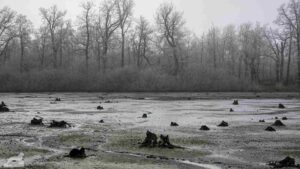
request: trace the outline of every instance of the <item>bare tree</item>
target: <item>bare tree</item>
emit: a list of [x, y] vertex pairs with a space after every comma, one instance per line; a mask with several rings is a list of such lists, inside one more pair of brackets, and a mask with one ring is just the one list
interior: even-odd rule
[[265, 30], [265, 36], [267, 40], [269, 45], [268, 45], [271, 50], [273, 54], [274, 55], [269, 55], [275, 62], [276, 78], [276, 82], [280, 82], [283, 78], [283, 68], [285, 53], [286, 48], [289, 37], [282, 35], [280, 35], [278, 31], [275, 31], [271, 29], [267, 32]]
[[297, 78], [299, 88], [300, 86], [300, 1], [296, 0], [290, 0], [290, 2], [286, 5], [282, 5], [279, 9], [279, 15], [276, 21], [277, 24], [282, 26], [287, 29], [288, 29], [291, 27], [295, 33], [294, 35], [296, 40], [297, 52], [298, 73]]
[[22, 15], [18, 15], [17, 19], [16, 20], [17, 31], [17, 35], [19, 39], [21, 52], [20, 57], [20, 72], [22, 73], [24, 70], [24, 64], [25, 48], [30, 39], [30, 35], [32, 31], [33, 27], [31, 21], [28, 20], [26, 16]]
[[107, 56], [110, 45], [111, 39], [113, 34], [119, 26], [120, 24], [119, 19], [117, 14], [116, 1], [114, 0], [105, 0], [102, 4], [100, 10], [99, 17], [97, 25], [99, 33], [101, 37], [101, 42], [102, 46], [101, 53], [102, 51], [101, 58], [103, 65], [103, 71], [105, 74], [107, 63], [106, 65], [107, 60]]
[[119, 23], [121, 31], [121, 67], [124, 67], [125, 43], [126, 41], [125, 36], [127, 31], [130, 26], [131, 19], [133, 10], [134, 4], [133, 0], [116, 0], [117, 10], [118, 15], [119, 19]]
[[89, 66], [89, 56], [90, 50], [91, 38], [93, 13], [93, 6], [94, 6], [93, 2], [89, 1], [81, 4], [81, 8], [83, 9], [82, 16], [79, 16], [80, 24], [82, 28], [83, 30], [84, 28], [84, 36], [85, 42], [83, 43], [85, 50], [84, 48], [85, 53], [86, 67], [87, 72], [88, 72]]
[[52, 52], [53, 60], [53, 64], [54, 68], [57, 68], [57, 55], [58, 51], [57, 32], [58, 31], [60, 26], [64, 21], [64, 16], [66, 15], [66, 11], [59, 11], [56, 5], [49, 8], [50, 9], [40, 8], [40, 12], [43, 20], [46, 25], [47, 25], [47, 29], [49, 30], [51, 39]]
[[0, 57], [4, 54], [8, 47], [10, 41], [15, 37], [14, 26], [14, 21], [16, 14], [16, 13], [9, 8], [7, 7], [3, 7], [5, 8], [0, 9]]
[[139, 20], [137, 25], [136, 25], [134, 34], [131, 41], [132, 41], [132, 47], [133, 49], [137, 67], [140, 68], [141, 65], [143, 60], [145, 60], [149, 65], [151, 64], [149, 59], [146, 54], [147, 50], [148, 50], [150, 41], [151, 39], [151, 35], [153, 32], [149, 23], [145, 18], [141, 16]]
[[179, 46], [179, 40], [182, 38], [183, 34], [183, 27], [185, 23], [182, 13], [175, 10], [173, 4], [167, 3], [163, 3], [159, 8], [156, 14], [156, 22], [158, 27], [161, 34], [167, 42], [168, 44], [172, 49], [174, 63], [174, 67], [173, 74], [176, 75], [180, 72], [179, 71], [180, 66], [178, 52]]

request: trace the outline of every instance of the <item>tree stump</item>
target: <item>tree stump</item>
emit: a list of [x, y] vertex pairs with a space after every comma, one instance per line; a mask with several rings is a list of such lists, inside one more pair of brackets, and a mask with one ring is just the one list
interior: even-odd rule
[[86, 158], [85, 149], [86, 148], [83, 148], [79, 149], [72, 149], [69, 154], [69, 157], [72, 158]]
[[229, 126], [227, 122], [223, 121], [217, 126], [220, 127], [228, 127]]
[[238, 100], [234, 100], [233, 105], [239, 105], [239, 101]]
[[45, 125], [43, 123], [43, 119], [42, 118], [36, 119], [38, 118], [33, 118], [30, 123], [32, 125]]
[[278, 106], [279, 109], [285, 109], [286, 107], [282, 104], [280, 103]]
[[168, 135], [164, 136], [165, 135], [160, 135], [159, 147], [172, 149], [176, 147], [174, 145], [170, 143], [169, 138], [169, 136]]
[[204, 125], [202, 126], [201, 126], [200, 130], [207, 131], [211, 129], [205, 125]]
[[176, 122], [171, 122], [170, 126], [176, 127], [179, 126]]
[[70, 127], [72, 126], [68, 123], [64, 121], [57, 121], [53, 120], [50, 124], [50, 126], [48, 127], [53, 128], [65, 128]]
[[276, 120], [272, 126], [276, 126], [280, 127], [281, 126], [285, 126], [285, 124], [283, 124], [280, 120]]
[[277, 130], [270, 126], [266, 128], [265, 131], [274, 132]]
[[157, 146], [157, 138], [156, 134], [153, 133], [149, 131], [146, 132], [146, 137], [142, 143], [140, 147], [149, 147], [151, 148]]

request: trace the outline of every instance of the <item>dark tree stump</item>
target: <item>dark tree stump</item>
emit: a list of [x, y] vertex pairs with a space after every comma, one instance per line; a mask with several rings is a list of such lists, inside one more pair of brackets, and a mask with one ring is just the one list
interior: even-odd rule
[[265, 123], [265, 120], [259, 120], [260, 123]]
[[43, 123], [43, 119], [42, 118], [36, 119], [38, 118], [33, 118], [30, 123], [32, 125], [45, 125]]
[[142, 118], [147, 118], [148, 117], [147, 114], [143, 114]]
[[100, 120], [99, 123], [104, 123], [104, 120]]
[[285, 126], [285, 124], [283, 124], [280, 120], [276, 120], [272, 126], [276, 126], [280, 127], [281, 126]]
[[282, 117], [282, 120], [288, 120], [288, 118], [286, 117]]
[[176, 127], [179, 126], [176, 122], [171, 122], [170, 126]]
[[228, 127], [229, 125], [227, 122], [223, 121], [217, 126], [220, 127]]
[[101, 106], [97, 106], [97, 110], [102, 110], [105, 109]]
[[277, 130], [270, 126], [266, 128], [265, 131], [274, 132]]
[[280, 168], [291, 167], [295, 167], [300, 168], [300, 166], [298, 165], [296, 165], [295, 159], [288, 156], [289, 157], [287, 157], [284, 159], [280, 161], [270, 162], [269, 165], [274, 167], [275, 168]]
[[286, 107], [282, 104], [280, 103], [278, 106], [279, 109], [285, 109]]
[[69, 157], [72, 158], [86, 158], [85, 149], [86, 148], [83, 148], [79, 149], [72, 149], [69, 154]]
[[238, 100], [234, 100], [233, 103], [233, 105], [239, 105], [239, 101]]
[[172, 149], [176, 147], [175, 145], [174, 147], [174, 145], [170, 143], [169, 138], [169, 136], [168, 135], [164, 136], [165, 135], [160, 135], [159, 147]]
[[152, 133], [149, 131], [148, 132], [147, 130], [146, 137], [142, 143], [140, 147], [149, 147], [151, 148], [156, 146], [157, 144], [157, 138], [156, 134]]
[[61, 98], [55, 98], [56, 103], [57, 102], [60, 102], [61, 100]]
[[234, 111], [231, 107], [230, 112], [234, 112]]
[[6, 104], [2, 101], [0, 105], [0, 112], [9, 112], [9, 109]]
[[50, 124], [50, 126], [48, 127], [53, 128], [65, 128], [70, 127], [72, 126], [68, 123], [64, 121], [57, 121], [53, 120]]
[[207, 131], [209, 131], [211, 129], [205, 125], [204, 125], [202, 126], [201, 126], [200, 130]]

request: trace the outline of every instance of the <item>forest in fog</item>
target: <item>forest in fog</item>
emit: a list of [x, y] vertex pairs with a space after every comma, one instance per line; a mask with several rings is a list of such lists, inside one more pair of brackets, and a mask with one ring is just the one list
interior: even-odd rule
[[97, 4], [90, 2], [81, 2], [81, 14], [73, 20], [66, 19], [66, 12], [54, 5], [47, 8], [40, 8], [39, 12], [42, 23], [38, 29], [34, 29], [33, 23], [25, 16], [18, 13], [9, 7], [1, 7], [0, 15], [0, 92], [37, 92], [56, 91], [60, 92], [83, 91], [103, 91], [112, 92], [149, 91], [294, 91], [300, 87], [300, 0], [291, 0], [278, 8], [278, 16], [274, 20], [273, 26], [262, 23], [245, 23], [241, 25], [229, 25], [225, 27], [212, 26], [208, 32], [198, 35], [187, 29], [183, 13], [170, 3], [162, 3], [158, 9], [152, 13], [156, 22], [152, 23], [142, 16], [138, 18], [133, 16], [135, 4], [133, 0], [104, 0]]

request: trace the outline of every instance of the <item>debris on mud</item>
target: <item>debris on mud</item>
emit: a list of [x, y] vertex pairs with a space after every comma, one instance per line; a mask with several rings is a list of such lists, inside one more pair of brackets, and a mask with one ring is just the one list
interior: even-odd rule
[[149, 131], [146, 132], [146, 137], [142, 143], [140, 147], [155, 147], [157, 144], [157, 138], [156, 134]]
[[61, 98], [55, 98], [56, 103], [57, 102], [60, 102], [61, 100]]
[[147, 114], [143, 114], [142, 117], [143, 118], [147, 118], [148, 117]]
[[171, 122], [170, 126], [176, 127], [179, 126], [176, 122]]
[[104, 123], [104, 120], [103, 119], [98, 122], [100, 123]]
[[48, 127], [53, 128], [67, 128], [72, 126], [68, 123], [64, 121], [57, 121], [53, 120], [50, 124], [50, 126]]
[[0, 112], [9, 112], [9, 109], [6, 104], [2, 101], [0, 105]]
[[97, 110], [102, 110], [105, 109], [101, 106], [97, 106]]
[[259, 120], [260, 123], [265, 123], [265, 120]]
[[87, 157], [85, 153], [85, 148], [81, 148], [79, 149], [72, 149], [70, 152], [68, 157], [73, 158], [86, 158]]
[[280, 103], [278, 106], [279, 109], [285, 109], [286, 107], [282, 104]]
[[[9, 158], [5, 164], [2, 166], [5, 168], [23, 168], [25, 166], [24, 157], [24, 153], [20, 153], [18, 156]], [[1, 166], [0, 166], [1, 168], [3, 167]]]
[[239, 101], [238, 100], [234, 100], [233, 105], [239, 105]]
[[234, 111], [231, 107], [230, 112], [234, 112]]
[[105, 103], [110, 104], [108, 103], [113, 103], [113, 101], [109, 100], [108, 100], [103, 103]]
[[227, 122], [223, 121], [217, 126], [220, 127], [228, 127], [229, 125]]
[[201, 126], [200, 130], [207, 131], [211, 129], [205, 125], [204, 125], [202, 126]]
[[282, 120], [288, 120], [288, 118], [286, 117], [282, 117]]
[[277, 130], [270, 126], [266, 128], [265, 131], [274, 132]]
[[272, 126], [285, 126], [285, 124], [283, 124], [280, 120], [276, 120]]
[[295, 159], [288, 156], [289, 157], [287, 157], [284, 159], [280, 161], [270, 162], [267, 164], [274, 167], [275, 168], [280, 168], [289, 167], [300, 168], [300, 165], [299, 164], [297, 165], [296, 166]]
[[36, 126], [40, 125], [44, 125], [43, 122], [43, 118], [33, 118], [30, 123], [32, 125], [36, 125]]

